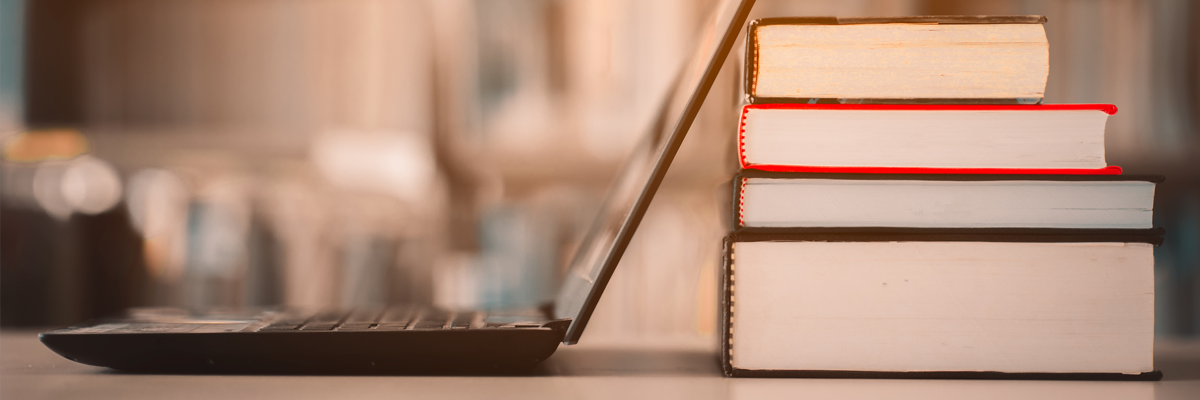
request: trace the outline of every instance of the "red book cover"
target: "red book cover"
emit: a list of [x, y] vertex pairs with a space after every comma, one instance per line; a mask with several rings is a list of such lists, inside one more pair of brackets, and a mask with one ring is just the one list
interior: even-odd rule
[[1121, 175], [1122, 169], [1116, 165], [1093, 169], [1009, 168], [935, 168], [913, 167], [870, 167], [777, 165], [769, 164], [752, 164], [747, 161], [745, 149], [745, 130], [747, 113], [752, 109], [836, 110], [905, 111], [921, 110], [926, 111], [1069, 111], [1090, 110], [1101, 111], [1113, 116], [1117, 110], [1116, 106], [1107, 104], [1020, 105], [905, 105], [831, 104], [811, 104], [779, 103], [777, 104], [752, 104], [744, 106], [740, 118], [738, 136], [738, 149], [739, 163], [743, 169], [782, 172], [892, 174], [1016, 174], [1039, 175], [1055, 174], [1060, 175]]

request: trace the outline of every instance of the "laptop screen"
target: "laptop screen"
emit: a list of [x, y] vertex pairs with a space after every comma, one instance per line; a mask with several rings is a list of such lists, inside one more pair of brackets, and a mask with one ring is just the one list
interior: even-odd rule
[[599, 213], [574, 255], [555, 304], [554, 318], [573, 318], [563, 343], [572, 344], [577, 342], [600, 297], [631, 239], [697, 114], [749, 13], [754, 0], [721, 0], [715, 5], [694, 41], [695, 48], [682, 68], [658, 115], [610, 188]]

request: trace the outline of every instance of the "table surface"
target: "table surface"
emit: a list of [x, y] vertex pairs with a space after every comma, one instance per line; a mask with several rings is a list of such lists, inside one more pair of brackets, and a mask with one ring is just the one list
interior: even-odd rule
[[0, 399], [82, 398], [97, 399], [236, 399], [429, 398], [554, 399], [567, 398], [742, 399], [814, 397], [819, 398], [982, 398], [1195, 399], [1200, 398], [1200, 341], [1187, 342], [1160, 340], [1156, 345], [1156, 365], [1166, 376], [1161, 382], [1001, 381], [960, 380], [751, 379], [735, 379], [722, 377], [713, 351], [703, 344], [617, 346], [612, 344], [563, 346], [530, 376], [510, 377], [375, 376], [251, 376], [131, 374], [74, 363], [56, 355], [37, 342], [36, 331], [0, 331]]

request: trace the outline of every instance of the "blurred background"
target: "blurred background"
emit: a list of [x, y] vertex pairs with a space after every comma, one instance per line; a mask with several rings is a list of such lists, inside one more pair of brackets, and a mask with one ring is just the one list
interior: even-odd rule
[[[134, 306], [237, 307], [277, 306], [346, 307], [416, 302], [483, 308], [535, 306], [552, 299], [571, 247], [592, 217], [610, 179], [647, 124], [689, 48], [709, 0], [0, 0], [0, 172], [0, 326], [66, 325]], [[750, 17], [822, 15], [1045, 14], [1052, 58], [1046, 103], [1114, 103], [1120, 109], [1107, 126], [1108, 161], [1132, 174], [1166, 174], [1156, 196], [1155, 223], [1167, 229], [1166, 244], [1156, 250], [1157, 332], [1169, 336], [1200, 336], [1200, 166], [1200, 17], [1200, 4], [1186, 0], [999, 0], [962, 2], [946, 0], [759, 0]], [[715, 333], [720, 240], [728, 228], [726, 183], [736, 171], [733, 143], [743, 43], [727, 61], [677, 159], [603, 298], [584, 341], [713, 337]]]

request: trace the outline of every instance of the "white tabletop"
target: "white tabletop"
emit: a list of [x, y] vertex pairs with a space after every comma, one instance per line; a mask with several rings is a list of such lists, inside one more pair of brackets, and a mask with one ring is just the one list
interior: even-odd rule
[[1161, 382], [988, 381], [964, 380], [736, 379], [721, 376], [715, 354], [705, 346], [616, 346], [612, 344], [565, 346], [527, 377], [277, 376], [152, 375], [124, 373], [78, 364], [57, 356], [40, 344], [33, 331], [6, 331], [0, 334], [0, 399], [86, 398], [93, 399], [288, 399], [467, 398], [510, 399], [615, 398], [623, 400], [643, 398], [664, 399], [903, 398], [926, 399], [942, 398], [1049, 399], [1077, 398], [1096, 399], [1200, 399], [1200, 342], [1160, 341], [1156, 349], [1156, 364], [1166, 377]]

